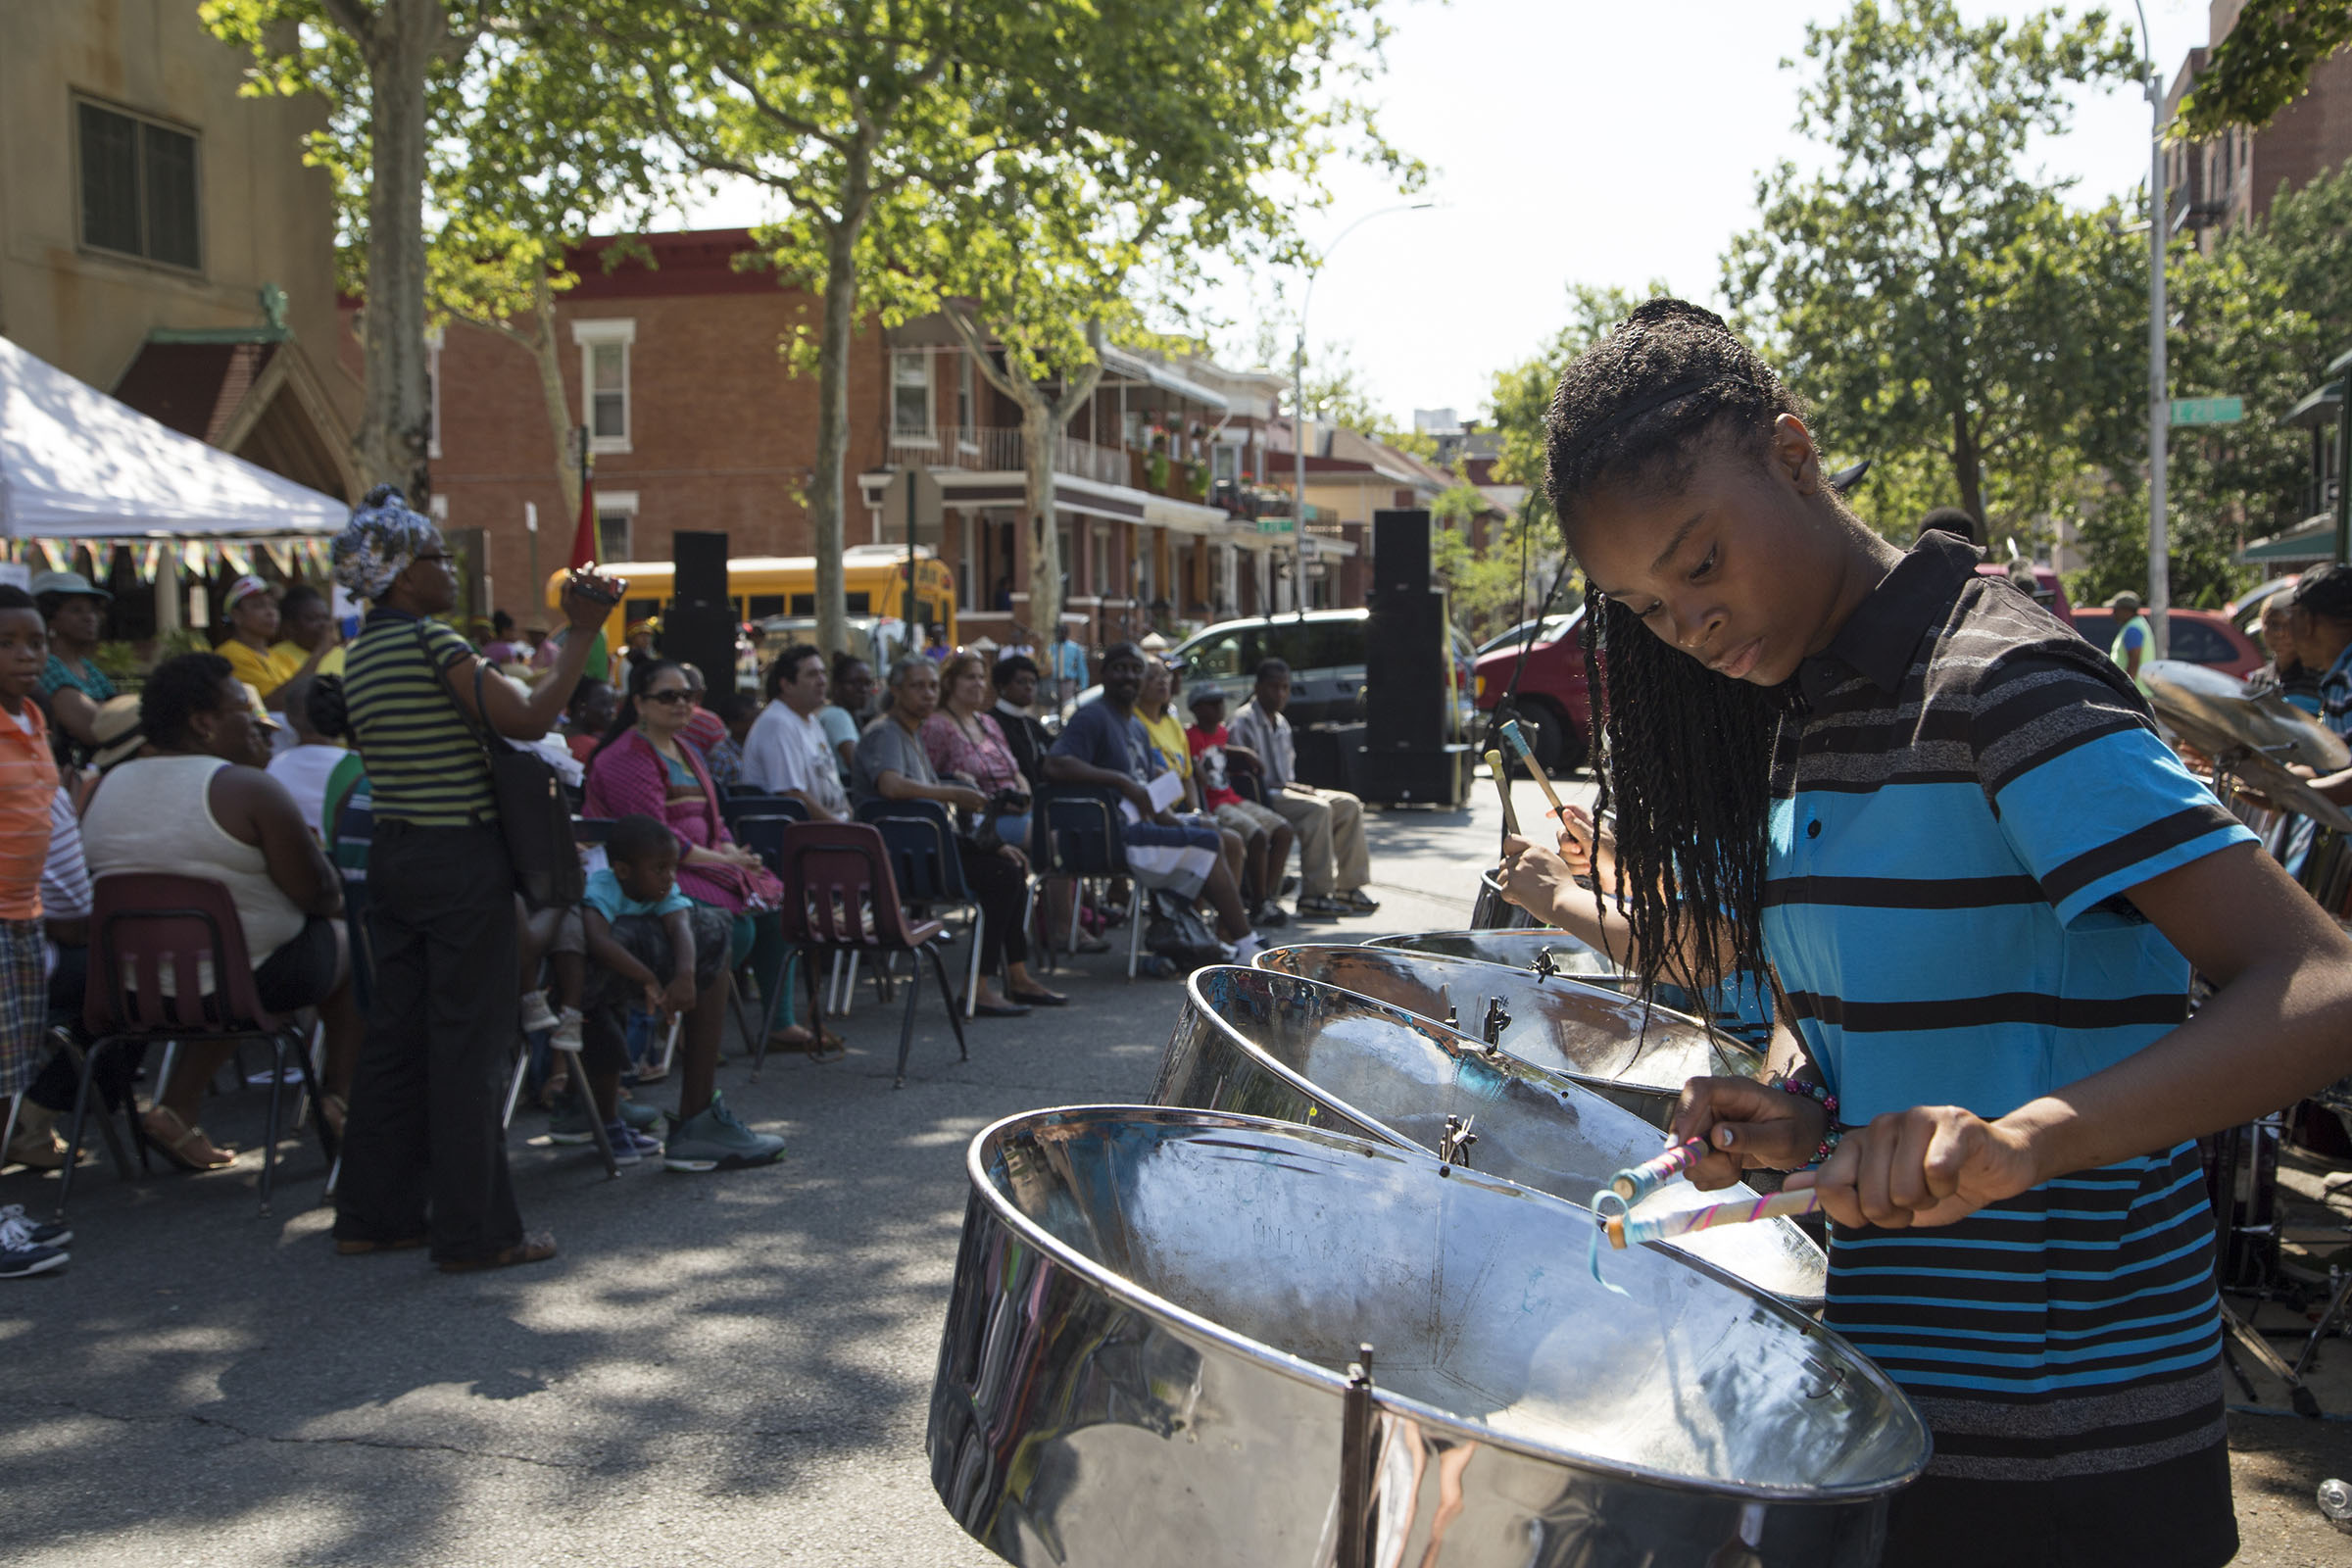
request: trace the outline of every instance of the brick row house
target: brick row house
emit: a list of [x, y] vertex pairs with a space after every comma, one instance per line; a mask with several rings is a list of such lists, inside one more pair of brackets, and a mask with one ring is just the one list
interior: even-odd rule
[[[738, 262], [751, 248], [748, 230], [649, 235], [647, 252], [606, 266], [610, 242], [590, 241], [573, 261], [581, 281], [557, 303], [568, 419], [589, 429], [603, 560], [667, 561], [676, 530], [724, 530], [735, 557], [809, 555], [813, 538], [805, 497], [813, 473], [816, 379], [790, 372], [779, 346], [818, 321], [818, 301]], [[1058, 440], [1054, 465], [1066, 618], [1091, 642], [1296, 606], [1288, 427], [1278, 413], [1284, 377], [1112, 348], [1100, 388]], [[858, 332], [851, 349], [846, 545], [886, 545], [882, 495], [894, 467], [921, 464], [939, 478], [946, 517], [934, 549], [956, 575], [961, 639], [1026, 640], [1029, 568], [1022, 436], [1017, 408], [986, 381], [942, 318]], [[572, 535], [559, 466], [573, 461], [569, 436], [552, 429], [532, 356], [498, 332], [452, 321], [433, 346], [433, 511], [482, 564], [477, 607], [534, 613], [545, 577], [564, 564]], [[1443, 488], [1444, 474], [1372, 469], [1396, 463], [1348, 446], [1353, 432], [1324, 430], [1338, 453], [1311, 454], [1303, 582], [1308, 605], [1361, 605], [1363, 537], [1371, 509]], [[1328, 500], [1325, 480], [1371, 478]], [[752, 612], [804, 612], [806, 607], [755, 605]]]

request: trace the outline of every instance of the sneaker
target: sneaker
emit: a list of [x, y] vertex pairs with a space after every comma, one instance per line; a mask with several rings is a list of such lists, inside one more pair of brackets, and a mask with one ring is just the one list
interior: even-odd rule
[[535, 990], [521, 995], [519, 1006], [519, 1026], [522, 1033], [529, 1035], [555, 1029], [558, 1025], [558, 1016], [551, 1010], [545, 990]]
[[640, 1132], [623, 1121], [616, 1120], [606, 1125], [606, 1132], [615, 1165], [630, 1165], [660, 1154], [663, 1147], [662, 1141]]
[[0, 1278], [24, 1277], [48, 1272], [66, 1266], [70, 1255], [64, 1249], [55, 1247], [0, 1247]]
[[66, 1248], [74, 1238], [72, 1229], [61, 1222], [34, 1222], [26, 1216], [22, 1204], [0, 1205], [0, 1248], [18, 1250], [28, 1248]]
[[674, 1126], [663, 1152], [663, 1162], [668, 1169], [693, 1173], [769, 1164], [782, 1157], [786, 1148], [782, 1137], [755, 1132], [743, 1124], [716, 1096], [704, 1111]]
[[546, 1027], [552, 1029], [550, 1049], [557, 1052], [577, 1053], [582, 1049], [583, 1016], [577, 1008], [567, 1006], [558, 1015], [552, 1017]]
[[1245, 966], [1251, 964], [1255, 956], [1264, 951], [1264, 943], [1253, 931], [1234, 945], [1230, 960], [1233, 964]]
[[665, 1115], [658, 1106], [646, 1102], [623, 1098], [617, 1103], [618, 1118], [634, 1130], [643, 1133], [650, 1133], [663, 1121]]
[[1254, 928], [1275, 928], [1285, 926], [1289, 921], [1289, 914], [1276, 903], [1270, 900], [1262, 903], [1251, 912], [1250, 919]]

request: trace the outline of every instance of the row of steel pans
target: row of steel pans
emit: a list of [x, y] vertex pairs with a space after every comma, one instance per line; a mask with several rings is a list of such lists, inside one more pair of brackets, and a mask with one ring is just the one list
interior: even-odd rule
[[[1727, 1228], [1607, 1255], [1608, 1291], [1591, 1272], [1591, 1194], [1663, 1147], [1659, 1131], [1687, 1076], [1760, 1071], [1752, 1052], [1605, 987], [1607, 966], [1560, 931], [1435, 933], [1363, 948], [1304, 945], [1194, 974], [1148, 1107], [1083, 1107], [1015, 1116], [981, 1133], [967, 1156], [972, 1189], [928, 1436], [935, 1486], [965, 1530], [1012, 1563], [1159, 1568], [1209, 1563], [1316, 1568], [1723, 1568], [1877, 1562], [1886, 1498], [1925, 1466], [1929, 1441], [1914, 1409], [1876, 1367], [1805, 1315], [1825, 1289], [1822, 1253], [1786, 1220]], [[1709, 1200], [1679, 1182], [1648, 1199], [1644, 1211]]]

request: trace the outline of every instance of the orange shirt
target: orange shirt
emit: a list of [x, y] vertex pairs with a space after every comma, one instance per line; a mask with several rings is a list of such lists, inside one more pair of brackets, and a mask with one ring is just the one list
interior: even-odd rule
[[32, 920], [40, 918], [39, 883], [49, 849], [51, 800], [60, 783], [44, 718], [37, 705], [26, 698], [23, 706], [23, 717], [29, 720], [29, 733], [20, 722], [20, 716], [0, 709], [0, 919]]

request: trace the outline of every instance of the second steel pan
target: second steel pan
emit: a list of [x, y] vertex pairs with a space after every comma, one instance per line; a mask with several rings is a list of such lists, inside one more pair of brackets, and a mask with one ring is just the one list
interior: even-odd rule
[[[970, 1197], [931, 1400], [927, 1446], [935, 1490], [966, 1533], [1021, 1568], [1866, 1568], [1880, 1559], [1887, 1497], [1924, 1468], [1930, 1441], [1914, 1407], [1869, 1360], [1788, 1308], [1659, 1249], [1612, 1254], [1613, 1297], [1582, 1267], [1589, 1213], [1527, 1189], [1443, 1166], [1422, 1152], [1252, 1118], [1141, 1106], [1032, 1111], [984, 1130], [967, 1154]], [[1347, 1377], [1360, 1341], [1375, 1347], [1368, 1387]]]
[[1257, 967], [1346, 988], [1432, 1019], [1545, 1069], [1562, 1073], [1665, 1129], [1687, 1080], [1706, 1076], [1763, 1077], [1765, 1059], [1748, 1047], [1689, 1017], [1563, 977], [1550, 978], [1476, 960], [1380, 947], [1305, 944], [1267, 949], [1253, 959]]
[[1613, 959], [1564, 930], [1541, 927], [1532, 929], [1481, 929], [1401, 934], [1375, 938], [1362, 945], [1478, 960], [1537, 972], [1554, 972], [1616, 990], [1628, 979]]
[[[1643, 1119], [1563, 1078], [1507, 1054], [1495, 1054], [1412, 1013], [1311, 980], [1232, 965], [1195, 971], [1152, 1094], [1153, 1102], [1260, 1115], [1438, 1151], [1454, 1116], [1476, 1136], [1464, 1161], [1476, 1170], [1581, 1203], [1607, 1184], [1612, 1174], [1657, 1155], [1662, 1141]], [[1826, 1294], [1825, 1255], [1792, 1221], [1781, 1219], [1702, 1231], [1672, 1243], [1767, 1292], [1810, 1310]], [[1700, 1206], [1722, 1198], [1675, 1181], [1644, 1201], [1643, 1213]]]

